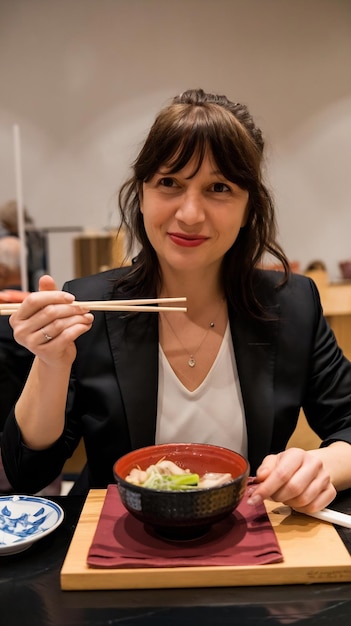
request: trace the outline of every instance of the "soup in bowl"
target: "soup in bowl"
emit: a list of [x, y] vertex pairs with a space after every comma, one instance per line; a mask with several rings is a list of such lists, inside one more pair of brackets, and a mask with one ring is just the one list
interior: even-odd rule
[[208, 444], [184, 443], [173, 443], [146, 447], [135, 450], [118, 459], [112, 468], [122, 502], [129, 513], [145, 524], [154, 528], [157, 533], [166, 537], [184, 539], [199, 536], [208, 531], [211, 525], [223, 519], [237, 507], [244, 494], [249, 475], [249, 463], [243, 456], [229, 449]]

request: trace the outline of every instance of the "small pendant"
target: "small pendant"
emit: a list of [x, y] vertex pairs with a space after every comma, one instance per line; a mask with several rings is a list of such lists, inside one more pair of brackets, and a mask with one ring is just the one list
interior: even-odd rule
[[193, 368], [195, 366], [196, 362], [193, 356], [190, 356], [189, 361], [188, 359], [188, 363], [189, 367]]

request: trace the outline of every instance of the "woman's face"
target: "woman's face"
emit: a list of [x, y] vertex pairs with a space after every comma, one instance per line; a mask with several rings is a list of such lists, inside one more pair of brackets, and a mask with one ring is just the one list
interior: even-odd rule
[[246, 223], [249, 193], [226, 179], [218, 169], [211, 157], [207, 154], [197, 174], [190, 178], [196, 168], [196, 159], [192, 159], [183, 169], [173, 174], [167, 173], [167, 168], [163, 167], [148, 181], [143, 184], [140, 202], [146, 232], [151, 244], [158, 256], [161, 268], [165, 270], [167, 266], [178, 271], [204, 270], [210, 267], [219, 268], [224, 255], [236, 240], [240, 229]]

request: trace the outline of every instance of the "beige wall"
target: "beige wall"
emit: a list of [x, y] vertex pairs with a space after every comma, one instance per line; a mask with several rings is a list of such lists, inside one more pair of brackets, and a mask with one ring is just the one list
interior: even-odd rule
[[[173, 95], [193, 85], [225, 93], [233, 99], [246, 102], [267, 137], [269, 182], [276, 195], [281, 238], [290, 258], [300, 260], [303, 266], [314, 257], [323, 257], [333, 278], [338, 276], [338, 261], [351, 256], [350, 164], [351, 160], [351, 0], [0, 0], [0, 203], [14, 196], [13, 123], [19, 124], [21, 137], [24, 200], [39, 226], [77, 225], [97, 229], [115, 225], [114, 195], [156, 111]], [[50, 238], [52, 272], [59, 283], [73, 274], [71, 241], [68, 236], [57, 235]]]

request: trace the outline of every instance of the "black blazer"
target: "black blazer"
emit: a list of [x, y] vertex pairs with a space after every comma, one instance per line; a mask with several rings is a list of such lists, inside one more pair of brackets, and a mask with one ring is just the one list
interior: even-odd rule
[[[33, 354], [16, 342], [13, 336], [13, 332], [7, 316], [0, 316], [0, 436], [5, 421], [12, 407], [20, 395], [33, 361]], [[17, 286], [14, 286], [10, 289], [21, 289]]]
[[[271, 312], [270, 321], [256, 321], [229, 308], [231, 331], [244, 404], [248, 435], [248, 457], [253, 474], [265, 455], [283, 450], [296, 425], [301, 406], [310, 424], [326, 445], [335, 439], [351, 442], [351, 366], [338, 347], [333, 334], [322, 313], [318, 292], [312, 280], [293, 274], [284, 288], [276, 289], [281, 276], [278, 272], [257, 271], [256, 290]], [[80, 439], [84, 438], [88, 461], [89, 487], [102, 488], [113, 481], [112, 467], [117, 458], [133, 449], [153, 444], [155, 439], [158, 377], [158, 321], [156, 313], [127, 314], [114, 312], [96, 312], [92, 329], [77, 340], [77, 357], [73, 365], [67, 404], [66, 428], [61, 438], [48, 450], [37, 452], [28, 449], [21, 444], [20, 435], [13, 413], [8, 419], [3, 434], [3, 462], [10, 481], [18, 491], [37, 491], [57, 476], [67, 458], [72, 454]], [[67, 282], [64, 288], [75, 294], [78, 300], [124, 298], [129, 295], [115, 293], [113, 285], [120, 272], [130, 271], [125, 268]]]

